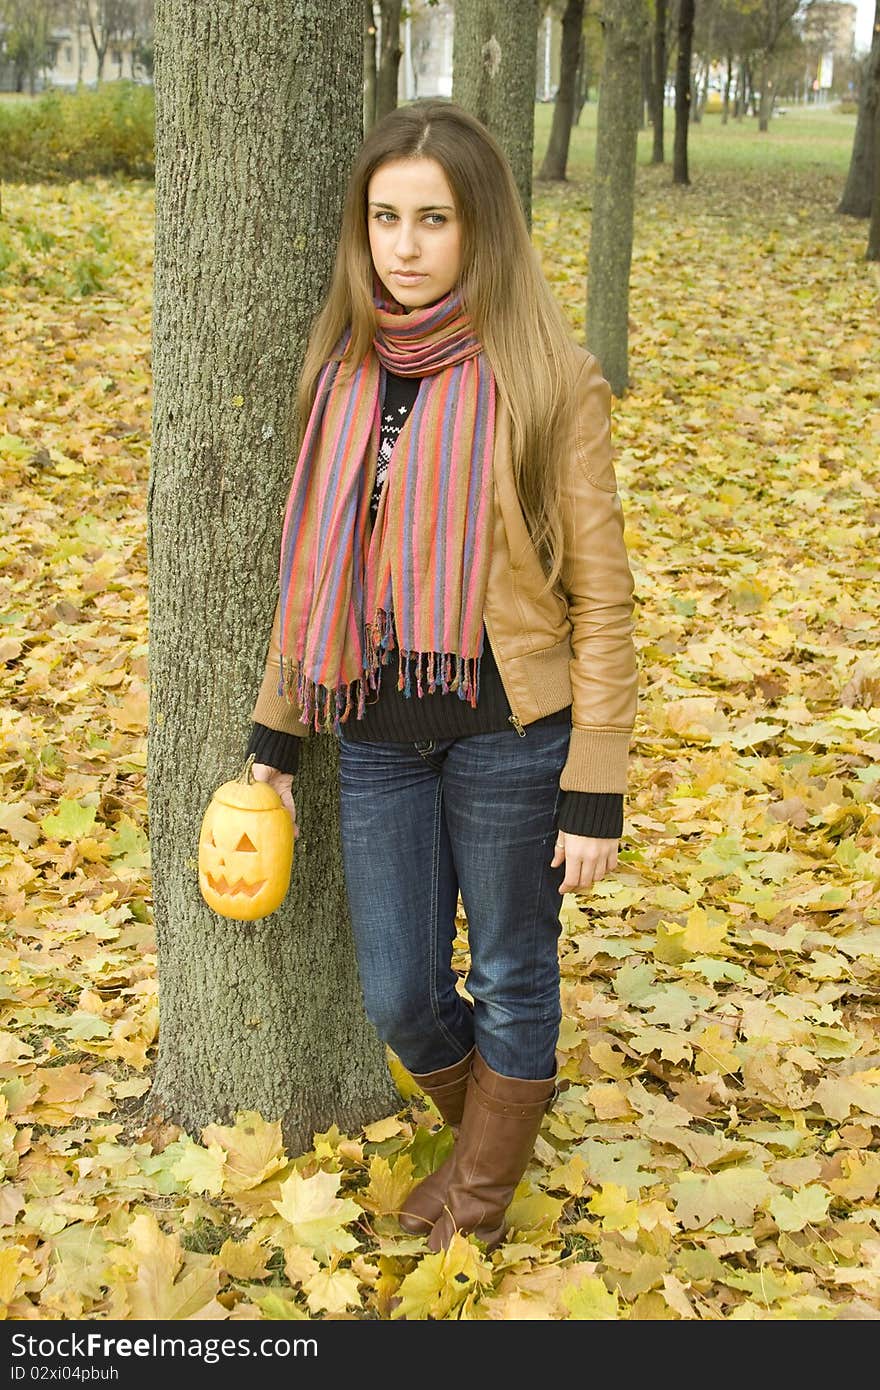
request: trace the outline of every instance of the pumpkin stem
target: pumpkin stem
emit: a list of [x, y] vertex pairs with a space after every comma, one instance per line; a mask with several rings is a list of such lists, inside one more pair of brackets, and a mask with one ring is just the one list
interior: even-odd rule
[[255, 760], [255, 754], [251, 753], [248, 757], [238, 780], [248, 785], [253, 784], [254, 780], [252, 774], [252, 766]]

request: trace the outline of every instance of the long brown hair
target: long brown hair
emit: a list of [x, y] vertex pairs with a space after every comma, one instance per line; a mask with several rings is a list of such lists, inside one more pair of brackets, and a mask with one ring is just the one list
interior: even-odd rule
[[404, 158], [431, 157], [441, 166], [451, 189], [462, 228], [460, 289], [463, 303], [494, 374], [498, 392], [510, 415], [513, 475], [523, 515], [550, 587], [555, 586], [561, 570], [563, 540], [559, 461], [571, 435], [574, 375], [573, 334], [544, 276], [530, 238], [516, 184], [503, 150], [482, 123], [456, 104], [440, 99], [423, 99], [391, 111], [368, 132], [351, 171], [332, 276], [326, 299], [312, 326], [298, 387], [299, 450], [313, 403], [319, 374], [348, 325], [352, 331], [345, 357], [353, 371], [370, 352], [376, 324], [372, 290], [374, 273], [367, 224], [367, 189], [373, 173], [387, 162]]

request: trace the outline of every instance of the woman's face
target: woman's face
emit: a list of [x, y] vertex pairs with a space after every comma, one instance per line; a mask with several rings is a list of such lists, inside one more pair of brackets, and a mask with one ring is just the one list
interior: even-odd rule
[[[369, 241], [374, 267], [379, 278], [391, 295], [408, 310], [429, 305], [446, 295], [458, 281], [461, 267], [461, 231], [452, 193], [440, 164], [432, 158], [416, 157], [389, 161], [374, 171], [367, 188]], [[410, 279], [400, 272], [416, 272]]]

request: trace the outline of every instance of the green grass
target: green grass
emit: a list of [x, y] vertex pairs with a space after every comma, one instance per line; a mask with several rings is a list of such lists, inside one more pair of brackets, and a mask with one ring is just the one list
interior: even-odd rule
[[[690, 127], [688, 143], [689, 175], [692, 181], [703, 171], [739, 170], [757, 173], [773, 169], [815, 169], [824, 173], [845, 175], [848, 168], [857, 116], [836, 113], [828, 108], [788, 107], [786, 115], [773, 117], [768, 132], [760, 133], [756, 116], [722, 124], [721, 114], [708, 114]], [[579, 124], [573, 128], [569, 156], [569, 178], [582, 181], [591, 175], [594, 160], [597, 108], [595, 101], [583, 109]], [[535, 109], [535, 173], [540, 167], [549, 138], [553, 105], [539, 102]], [[639, 132], [637, 159], [639, 165], [650, 165], [653, 145], [653, 129], [650, 125]], [[665, 158], [671, 174], [675, 111], [666, 107], [664, 119]]]

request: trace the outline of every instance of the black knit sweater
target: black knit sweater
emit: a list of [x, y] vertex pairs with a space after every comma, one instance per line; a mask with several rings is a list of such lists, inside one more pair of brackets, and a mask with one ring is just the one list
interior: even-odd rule
[[[397, 689], [399, 655], [396, 644], [381, 672], [378, 698], [367, 706], [362, 720], [351, 717], [341, 726], [342, 737], [354, 741], [412, 742], [430, 739], [450, 739], [478, 733], [508, 730], [512, 738], [520, 736], [510, 722], [511, 710], [484, 627], [477, 708], [451, 691], [444, 694], [439, 686], [431, 694], [423, 684], [423, 697], [416, 698], [414, 670], [410, 697]], [[562, 791], [557, 826], [565, 832], [605, 838], [620, 838], [623, 824], [623, 798], [622, 794]], [[371, 500], [371, 516], [374, 521], [395, 442], [417, 396], [420, 380], [387, 373], [375, 485]], [[246, 753], [255, 753], [255, 761], [295, 774], [299, 766], [301, 738], [254, 722]], [[571, 724], [570, 706], [526, 725], [526, 731], [546, 724]]]

